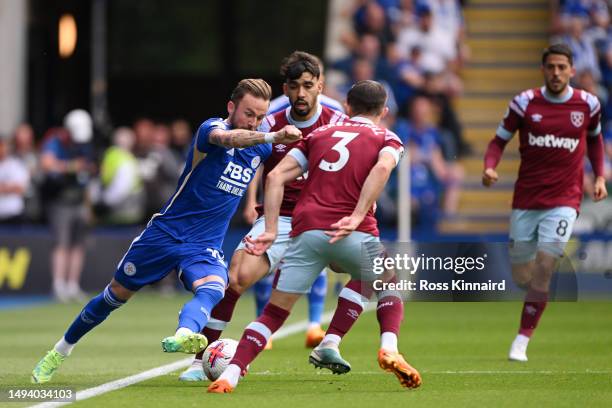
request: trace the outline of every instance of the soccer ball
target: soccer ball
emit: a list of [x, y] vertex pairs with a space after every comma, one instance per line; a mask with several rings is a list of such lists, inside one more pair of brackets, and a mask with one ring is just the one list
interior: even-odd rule
[[220, 376], [227, 367], [235, 354], [238, 344], [237, 340], [229, 339], [220, 339], [211, 343], [206, 349], [202, 358], [203, 371], [209, 380], [214, 381]]

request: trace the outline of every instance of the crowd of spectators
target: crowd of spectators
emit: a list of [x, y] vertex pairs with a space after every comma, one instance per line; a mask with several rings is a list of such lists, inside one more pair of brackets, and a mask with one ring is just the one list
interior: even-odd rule
[[[432, 230], [441, 215], [453, 215], [457, 210], [459, 190], [465, 173], [457, 160], [472, 152], [463, 137], [462, 128], [453, 107], [453, 100], [462, 93], [461, 69], [469, 57], [469, 52], [465, 39], [465, 29], [461, 2], [457, 0], [356, 0], [344, 16], [351, 21], [351, 30], [342, 34], [341, 41], [348, 51], [347, 57], [328, 62], [328, 69], [342, 74], [339, 83], [326, 87], [326, 93], [341, 101], [353, 82], [363, 79], [374, 79], [384, 83], [389, 95], [388, 107], [390, 111], [384, 124], [396, 132], [409, 148], [411, 163], [411, 193], [414, 224]], [[379, 203], [379, 219], [393, 223], [396, 219], [397, 184], [394, 175]]]
[[[38, 139], [29, 123], [25, 123], [18, 126], [11, 135], [0, 137], [0, 224], [23, 224], [52, 223], [63, 216], [58, 216], [58, 207], [73, 206], [86, 209], [73, 212], [79, 214], [79, 219], [87, 224], [122, 225], [138, 225], [143, 223], [162, 207], [174, 191], [184, 165], [184, 159], [192, 139], [191, 124], [181, 119], [168, 123], [157, 122], [148, 118], [138, 118], [131, 127], [124, 126], [116, 128], [108, 138], [93, 137], [94, 131], [89, 114], [81, 109], [67, 113], [63, 126], [50, 128]], [[71, 120], [76, 113], [78, 125], [72, 125]]]
[[184, 158], [193, 137], [189, 123], [181, 119], [168, 124], [157, 122], [147, 118], [141, 118], [135, 121], [132, 127], [117, 127], [109, 138], [95, 137], [91, 116], [85, 110], [73, 110], [65, 116], [63, 126], [50, 128], [40, 138], [36, 138], [32, 127], [25, 123], [18, 126], [10, 137], [0, 137], [0, 224], [13, 228], [19, 225], [46, 224], [53, 235], [54, 244], [50, 261], [53, 280], [53, 293], [59, 301], [82, 300], [86, 298], [79, 284], [84, 262], [87, 230], [94, 225], [117, 226], [135, 226], [144, 224], [154, 213], [160, 210], [174, 191], [184, 165]]

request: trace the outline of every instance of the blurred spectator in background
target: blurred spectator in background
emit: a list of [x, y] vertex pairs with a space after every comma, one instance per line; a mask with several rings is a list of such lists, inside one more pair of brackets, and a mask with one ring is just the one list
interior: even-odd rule
[[38, 153], [35, 148], [34, 142], [35, 138], [33, 129], [29, 124], [23, 123], [15, 129], [13, 138], [14, 144], [14, 149], [13, 154], [25, 164], [29, 172], [30, 182], [25, 194], [25, 208], [24, 215], [25, 221], [33, 222], [42, 220], [42, 208], [40, 200], [39, 191], [42, 181], [42, 175], [40, 167], [40, 158]]
[[407, 144], [411, 162], [411, 168], [413, 203], [418, 209], [420, 217], [428, 223], [433, 221], [437, 216], [434, 203], [438, 201], [440, 195], [442, 198], [442, 209], [445, 215], [453, 215], [457, 211], [460, 189], [464, 176], [464, 170], [458, 162], [450, 162], [444, 159], [442, 147], [445, 143], [443, 134], [436, 125], [436, 117], [435, 106], [430, 99], [424, 96], [417, 96], [412, 102], [409, 121], [401, 120], [396, 123], [395, 131], [402, 140]]
[[574, 15], [569, 18], [566, 34], [561, 37], [561, 42], [567, 44], [571, 48], [573, 55], [573, 65], [577, 73], [586, 71], [590, 72], [595, 81], [601, 80], [601, 73], [594, 44], [593, 38], [589, 35], [585, 33], [586, 20], [582, 17]]
[[0, 223], [5, 224], [18, 224], [23, 221], [25, 206], [25, 194], [28, 189], [30, 182], [30, 178], [28, 170], [25, 163], [20, 159], [10, 154], [10, 144], [8, 139], [0, 135]]
[[384, 79], [376, 78], [375, 75], [375, 68], [371, 60], [361, 57], [359, 57], [353, 60], [352, 71], [350, 80], [340, 87], [339, 87], [338, 92], [342, 100], [346, 100], [346, 96], [353, 84], [363, 80], [377, 80], [384, 86], [387, 93], [387, 106], [389, 109], [389, 115], [396, 116], [398, 112], [398, 106], [394, 94], [394, 92], [388, 83]]
[[171, 148], [177, 160], [182, 163], [184, 162], [192, 141], [193, 135], [190, 125], [185, 119], [177, 119], [172, 122], [170, 126], [171, 134]]
[[170, 148], [170, 130], [168, 126], [163, 124], [156, 124], [149, 119], [141, 118], [134, 125], [134, 130], [136, 134], [136, 140], [135, 155], [137, 159], [141, 178], [144, 184], [146, 194], [145, 221], [161, 209], [168, 199], [174, 192], [184, 161], [183, 159], [179, 160], [172, 152]]
[[175, 192], [177, 183], [184, 165], [184, 158], [177, 158], [173, 153], [170, 147], [171, 139], [170, 129], [167, 125], [159, 123], [155, 126], [153, 134], [153, 143], [149, 158], [155, 163], [154, 184], [149, 184], [149, 188], [147, 191], [149, 208], [154, 212], [158, 212]]
[[357, 47], [352, 51], [350, 56], [342, 59], [331, 64], [330, 67], [340, 71], [346, 75], [346, 78], [351, 78], [354, 64], [357, 59], [364, 59], [370, 61], [374, 68], [374, 77], [377, 78], [385, 79], [389, 78], [390, 70], [389, 65], [383, 54], [381, 52], [381, 46], [379, 41], [373, 34], [364, 34], [359, 38]]
[[461, 65], [469, 58], [469, 50], [466, 41], [466, 32], [461, 4], [458, 0], [416, 0], [420, 7], [430, 7], [433, 18], [433, 23], [436, 29], [442, 31], [452, 42], [457, 51], [457, 58], [454, 62]]
[[397, 78], [397, 82], [395, 86], [395, 94], [398, 105], [401, 109], [407, 105], [409, 101], [418, 93], [422, 93], [426, 84], [426, 77], [425, 72], [422, 68], [420, 61], [422, 54], [421, 46], [415, 46], [410, 50], [408, 59], [403, 58], [399, 58], [394, 67], [394, 74]]
[[[343, 33], [341, 41], [347, 48], [350, 52], [356, 52], [360, 45], [361, 38], [365, 35], [370, 35], [375, 38], [382, 49], [382, 52], [385, 53], [389, 45], [395, 41], [395, 36], [392, 28], [393, 26], [386, 10], [380, 3], [394, 3], [394, 1], [390, 2], [370, 0], [358, 0], [353, 3], [345, 13], [352, 21], [352, 30], [348, 32]], [[384, 4], [388, 7], [396, 8], [396, 5]]]
[[404, 28], [399, 32], [396, 46], [398, 55], [407, 60], [413, 47], [421, 47], [422, 53], [419, 63], [424, 71], [433, 74], [437, 74], [442, 73], [448, 69], [449, 64], [457, 58], [457, 50], [453, 39], [446, 30], [441, 29], [433, 23], [433, 18], [431, 9], [428, 5], [424, 4], [417, 7], [417, 25]]
[[41, 167], [44, 173], [43, 196], [47, 217], [55, 239], [55, 247], [52, 253], [53, 292], [57, 299], [63, 302], [71, 300], [84, 300], [85, 296], [79, 285], [85, 254], [85, 241], [89, 218], [89, 209], [87, 205], [86, 188], [95, 169], [92, 160], [90, 141], [93, 135], [92, 120], [88, 112], [81, 110], [73, 110], [64, 117], [64, 128], [55, 128], [48, 131], [42, 148]]
[[135, 142], [135, 134], [130, 128], [120, 127], [113, 132], [113, 145], [105, 151], [100, 168], [100, 178], [102, 189], [99, 201], [96, 206], [96, 215], [101, 218], [103, 222], [118, 225], [132, 225], [140, 223], [144, 217], [145, 194], [136, 159], [132, 152]]

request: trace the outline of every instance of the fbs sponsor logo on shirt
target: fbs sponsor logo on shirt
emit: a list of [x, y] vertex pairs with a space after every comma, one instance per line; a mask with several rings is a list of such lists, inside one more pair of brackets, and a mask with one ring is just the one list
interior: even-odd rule
[[543, 136], [539, 136], [529, 133], [528, 142], [530, 146], [534, 146], [552, 148], [560, 148], [569, 150], [569, 152], [574, 152], [578, 145], [580, 139], [558, 137], [552, 134], [548, 134]]

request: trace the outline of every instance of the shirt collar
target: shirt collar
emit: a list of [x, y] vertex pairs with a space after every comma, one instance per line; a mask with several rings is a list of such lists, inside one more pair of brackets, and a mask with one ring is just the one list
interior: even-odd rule
[[298, 128], [306, 128], [310, 127], [316, 123], [320, 116], [322, 112], [323, 106], [317, 101], [317, 112], [309, 119], [305, 121], [297, 121], [293, 119], [290, 113], [291, 109], [290, 105], [285, 111], [287, 120], [289, 124], [293, 125]]
[[374, 125], [374, 122], [370, 119], [364, 117], [358, 116], [353, 116], [355, 117], [351, 117], [350, 120], [353, 121], [366, 124]]
[[547, 90], [545, 85], [541, 89], [542, 96], [548, 101], [552, 103], [564, 103], [568, 101], [573, 95], [574, 91], [572, 87], [568, 85], [568, 90], [564, 95], [560, 97], [559, 96], [551, 95]]

